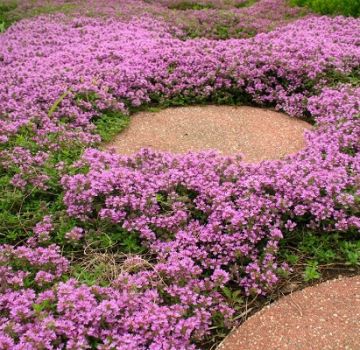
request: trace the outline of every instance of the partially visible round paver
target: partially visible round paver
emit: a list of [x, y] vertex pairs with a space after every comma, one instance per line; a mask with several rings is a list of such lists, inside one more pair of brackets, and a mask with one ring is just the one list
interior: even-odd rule
[[355, 277], [333, 280], [302, 290], [286, 296], [257, 313], [226, 338], [224, 342], [216, 350], [324, 350], [360, 350], [360, 276]]
[[245, 106], [219, 106], [210, 105], [202, 106], [171, 108], [154, 113], [144, 112], [136, 114], [132, 117], [129, 128], [118, 135], [114, 141], [105, 147], [114, 148], [120, 154], [132, 154], [143, 148], [151, 148], [156, 150], [177, 153], [214, 149], [225, 155], [243, 153], [245, 161], [256, 162], [263, 160], [278, 159], [301, 150], [305, 146], [304, 131], [311, 128], [311, 125], [303, 121], [272, 110]]

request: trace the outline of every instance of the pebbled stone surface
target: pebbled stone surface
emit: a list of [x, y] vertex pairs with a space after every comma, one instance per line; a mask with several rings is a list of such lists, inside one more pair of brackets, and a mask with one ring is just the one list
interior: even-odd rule
[[304, 131], [311, 128], [310, 124], [296, 118], [272, 110], [245, 106], [219, 106], [210, 105], [204, 106], [181, 107], [165, 109], [155, 113], [149, 112], [136, 113], [131, 119], [130, 126], [116, 137], [114, 141], [107, 145], [106, 148], [114, 148], [118, 153], [125, 154], [135, 153], [142, 148], [151, 148], [162, 151], [177, 153], [215, 149], [221, 153], [227, 155], [243, 153], [245, 162], [258, 162], [264, 160], [279, 159], [289, 154], [295, 153], [305, 147]]
[[251, 317], [242, 325], [234, 331], [218, 346], [217, 350], [360, 350], [360, 276], [355, 277], [333, 280], [322, 283], [288, 295], [276, 302], [266, 307]]

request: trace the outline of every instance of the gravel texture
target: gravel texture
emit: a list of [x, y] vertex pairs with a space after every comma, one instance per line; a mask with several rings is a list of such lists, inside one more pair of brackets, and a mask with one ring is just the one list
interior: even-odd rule
[[217, 350], [326, 350], [360, 350], [360, 275], [352, 278], [347, 278], [329, 281], [288, 295], [271, 305], [266, 307], [249, 319], [241, 326], [227, 337]]
[[243, 153], [245, 161], [254, 162], [272, 159], [278, 159], [301, 150], [305, 145], [304, 130], [310, 129], [311, 125], [303, 121], [272, 110], [245, 106], [210, 106], [203, 106], [169, 108], [155, 113], [147, 112], [138, 113], [132, 117], [130, 127], [118, 135], [114, 141], [107, 145], [107, 148], [115, 148], [118, 153], [129, 154], [136, 152], [142, 148], [152, 148], [157, 150], [178, 153], [215, 149], [226, 155], [239, 153]]

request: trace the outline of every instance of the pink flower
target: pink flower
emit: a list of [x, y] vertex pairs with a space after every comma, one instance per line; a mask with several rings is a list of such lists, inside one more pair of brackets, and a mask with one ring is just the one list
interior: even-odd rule
[[82, 228], [78, 227], [74, 227], [73, 229], [65, 234], [65, 238], [69, 239], [70, 240], [76, 241], [80, 240], [83, 236], [84, 234], [84, 230]]

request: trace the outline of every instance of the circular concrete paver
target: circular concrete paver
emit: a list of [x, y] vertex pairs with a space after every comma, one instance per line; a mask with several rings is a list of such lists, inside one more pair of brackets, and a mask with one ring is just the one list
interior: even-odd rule
[[305, 289], [286, 296], [255, 314], [236, 330], [231, 333], [216, 350], [325, 350], [360, 350], [360, 276], [355, 277], [328, 281]]
[[289, 154], [295, 153], [305, 147], [304, 131], [312, 126], [304, 121], [272, 110], [245, 106], [219, 106], [209, 105], [205, 106], [182, 107], [165, 109], [155, 113], [147, 112], [138, 113], [132, 116], [129, 128], [118, 135], [106, 148], [114, 148], [119, 154], [129, 154], [137, 152], [142, 148], [151, 148], [156, 150], [177, 153], [185, 153], [189, 151], [198, 151], [214, 149], [225, 155], [244, 153], [244, 161], [255, 162], [272, 159], [279, 159]]

